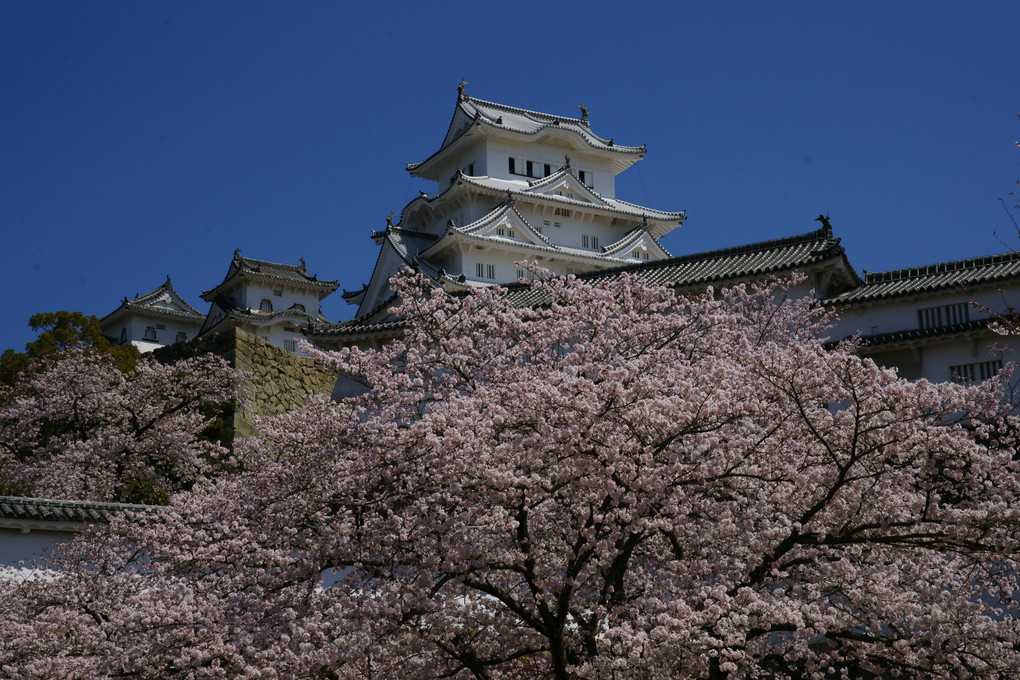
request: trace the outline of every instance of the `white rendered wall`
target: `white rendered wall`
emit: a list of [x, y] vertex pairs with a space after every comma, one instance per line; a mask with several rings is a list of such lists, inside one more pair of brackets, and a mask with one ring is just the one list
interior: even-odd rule
[[[317, 315], [319, 311], [319, 298], [317, 292], [310, 292], [283, 284], [267, 284], [261, 283], [249, 283], [237, 291], [237, 304], [241, 307], [256, 311], [260, 310], [261, 301], [265, 299], [271, 301], [273, 313], [291, 308], [295, 304], [302, 304], [308, 314]], [[275, 293], [279, 291], [279, 296]]]
[[[109, 334], [116, 342], [120, 342], [122, 329], [126, 331], [126, 341], [138, 347], [140, 351], [145, 352], [150, 351], [160, 346], [172, 344], [177, 341], [177, 334], [183, 332], [188, 340], [196, 336], [201, 326], [200, 322], [190, 324], [159, 318], [140, 316], [133, 316], [124, 320], [121, 324], [110, 328]], [[154, 341], [145, 337], [146, 329], [150, 327], [154, 328], [156, 336]]]
[[0, 566], [18, 567], [20, 561], [29, 562], [42, 556], [46, 550], [59, 541], [66, 540], [74, 535], [72, 533], [38, 530], [23, 533], [18, 529], [1, 528], [0, 533]]
[[[541, 179], [544, 174], [542, 165], [549, 164], [553, 173], [565, 163], [565, 156], [570, 156], [572, 169], [576, 172], [580, 170], [593, 173], [593, 182], [586, 182], [597, 192], [606, 198], [615, 198], [615, 178], [610, 160], [594, 154], [577, 151], [567, 147], [554, 146], [538, 142], [518, 142], [502, 139], [493, 139], [488, 141], [485, 152], [485, 162], [488, 176], [496, 178], [514, 180]], [[538, 178], [530, 178], [509, 172], [509, 161], [511, 157], [532, 161], [539, 164], [536, 174]], [[524, 172], [521, 168], [516, 172]], [[562, 133], [564, 137], [569, 133]]]
[[[897, 298], [859, 305], [841, 311], [840, 319], [833, 331], [833, 337], [844, 337], [857, 334], [864, 335], [874, 335], [918, 328], [918, 309], [961, 303], [968, 304], [969, 320], [987, 319], [994, 312], [1003, 312], [1007, 303], [996, 288], [972, 292], [950, 290], [923, 297]], [[1008, 290], [1005, 300], [1015, 299], [1017, 294]]]

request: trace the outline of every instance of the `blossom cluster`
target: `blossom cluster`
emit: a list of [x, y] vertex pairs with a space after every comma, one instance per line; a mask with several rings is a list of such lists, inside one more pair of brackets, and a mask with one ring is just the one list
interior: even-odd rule
[[167, 364], [144, 360], [129, 372], [120, 371], [112, 357], [78, 348], [38, 363], [26, 371], [13, 387], [0, 390], [0, 476], [7, 485], [38, 497], [85, 500], [123, 500], [140, 487], [162, 496], [188, 486], [209, 469], [210, 462], [226, 453], [225, 447], [199, 437], [210, 419], [204, 407], [233, 399], [241, 378], [223, 359], [207, 355]]
[[996, 382], [968, 385], [909, 382], [855, 354], [853, 344], [825, 345], [828, 317], [809, 300], [788, 300], [782, 283], [682, 295], [628, 277], [592, 284], [569, 277], [530, 281], [531, 304], [520, 308], [499, 286], [453, 297], [407, 275], [395, 282], [403, 301], [393, 312], [407, 318], [406, 336], [381, 349], [317, 354], [365, 387], [362, 395], [337, 403], [311, 399], [306, 408], [260, 424], [262, 435], [238, 448], [245, 472], [181, 495], [160, 516], [126, 517], [64, 549], [59, 578], [27, 580], [0, 596], [0, 668], [10, 677], [313, 678], [636, 678], [1009, 677], [1020, 665], [1016, 602], [1020, 524], [1020, 471], [1015, 460], [1015, 429]]

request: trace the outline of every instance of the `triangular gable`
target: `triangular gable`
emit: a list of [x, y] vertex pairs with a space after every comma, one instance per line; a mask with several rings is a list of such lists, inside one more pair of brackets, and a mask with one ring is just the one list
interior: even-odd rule
[[609, 203], [605, 200], [599, 194], [579, 180], [570, 170], [564, 168], [524, 189], [521, 193], [531, 195], [560, 196], [584, 203], [590, 203], [602, 207], [611, 207]]
[[[455, 229], [463, 234], [500, 240], [505, 240], [510, 243], [520, 244], [522, 241], [527, 244], [545, 247], [552, 247], [551, 242], [526, 220], [520, 212], [514, 207], [513, 202], [508, 200], [479, 220], [472, 223]], [[505, 231], [501, 235], [500, 230]]]
[[441, 145], [440, 150], [446, 147], [460, 136], [474, 124], [476, 113], [468, 111], [464, 105], [464, 99], [458, 99], [458, 103], [456, 107], [449, 127]]
[[402, 253], [395, 248], [393, 242], [389, 239], [385, 239], [380, 250], [372, 276], [365, 290], [355, 317], [359, 319], [374, 309], [381, 301], [390, 298], [389, 279], [404, 267], [411, 266], [411, 261], [407, 260]]
[[[618, 241], [603, 248], [603, 253], [608, 256], [623, 258], [631, 258], [646, 259], [651, 261], [667, 259], [673, 256], [653, 237], [649, 230], [647, 221], [643, 221], [639, 226], [629, 232]], [[642, 253], [647, 253], [647, 257], [643, 257]]]

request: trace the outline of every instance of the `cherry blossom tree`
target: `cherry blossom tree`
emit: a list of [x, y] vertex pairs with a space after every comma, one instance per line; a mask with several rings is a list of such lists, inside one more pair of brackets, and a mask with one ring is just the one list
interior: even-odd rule
[[377, 351], [350, 349], [320, 356], [367, 386], [364, 395], [338, 403], [312, 400], [306, 409], [261, 424], [263, 436], [239, 448], [245, 471], [179, 496], [161, 514], [116, 519], [110, 528], [64, 548], [59, 578], [27, 580], [0, 594], [0, 668], [10, 677], [130, 677], [591, 679], [604, 678], [1011, 677], [1020, 664], [1016, 601], [1020, 490], [1013, 431], [997, 382], [972, 385], [908, 382], [854, 354], [854, 345], [825, 346], [826, 315], [809, 301], [786, 299], [783, 286], [739, 287], [686, 298], [627, 277], [594, 284], [548, 277], [511, 296], [497, 287], [454, 298], [410, 277], [397, 281], [408, 326], [404, 338]]
[[210, 463], [228, 452], [218, 444], [200, 437], [209, 420], [206, 407], [232, 399], [240, 377], [221, 359], [209, 355], [165, 365], [146, 360], [124, 373], [111, 356], [76, 348], [47, 359], [41, 359], [25, 371], [12, 388], [0, 388], [0, 478], [8, 489], [32, 495], [66, 499], [166, 502], [169, 493], [187, 487], [209, 469]]

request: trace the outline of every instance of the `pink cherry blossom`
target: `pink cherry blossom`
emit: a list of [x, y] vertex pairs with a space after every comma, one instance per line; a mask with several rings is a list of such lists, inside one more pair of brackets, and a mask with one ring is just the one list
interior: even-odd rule
[[47, 360], [27, 371], [15, 386], [0, 393], [0, 473], [10, 485], [26, 487], [35, 496], [87, 500], [114, 500], [125, 494], [125, 484], [144, 479], [165, 492], [176, 491], [193, 482], [209, 467], [209, 462], [228, 452], [221, 446], [198, 438], [209, 419], [201, 407], [231, 400], [241, 377], [221, 359], [210, 356], [193, 358], [166, 365], [145, 360], [129, 373], [120, 372], [109, 357], [75, 349], [58, 358]]
[[0, 670], [11, 677], [602, 679], [877, 677], [1012, 677], [1020, 663], [1015, 601], [1020, 505], [1014, 422], [1003, 403], [1000, 382], [971, 385], [908, 382], [854, 354], [854, 345], [825, 346], [826, 314], [808, 300], [787, 300], [784, 285], [744, 286], [685, 297], [627, 276], [591, 285], [568, 277], [531, 281], [527, 305], [498, 287], [452, 297], [408, 275], [393, 282], [404, 301], [394, 311], [408, 318], [405, 337], [377, 351], [353, 349], [317, 355], [366, 385], [364, 395], [339, 403], [311, 399], [306, 408], [260, 424], [262, 436], [238, 447], [243, 472], [181, 494], [158, 515], [120, 518], [54, 557], [60, 577], [24, 580], [0, 594]]

